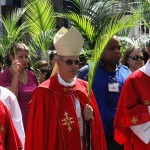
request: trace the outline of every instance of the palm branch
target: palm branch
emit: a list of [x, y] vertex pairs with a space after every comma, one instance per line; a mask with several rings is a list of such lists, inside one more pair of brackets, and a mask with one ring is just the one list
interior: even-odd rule
[[17, 8], [19, 9], [16, 9], [12, 12], [5, 18], [2, 16], [0, 17], [0, 21], [1, 21], [4, 27], [4, 32], [3, 39], [1, 39], [0, 45], [0, 49], [1, 53], [3, 56], [4, 57], [7, 53], [8, 55], [8, 51], [11, 46], [15, 43], [19, 41], [24, 36], [27, 31], [27, 27], [28, 27], [26, 23], [27, 22], [22, 23], [19, 27], [18, 24], [18, 23], [21, 18], [25, 12], [25, 9]]
[[46, 1], [40, 0], [28, 0], [24, 2], [24, 4], [27, 9], [25, 16], [25, 20], [28, 22], [29, 26], [29, 32], [28, 32], [30, 37], [35, 44], [38, 49], [41, 49], [46, 57], [47, 58], [48, 58], [48, 54], [47, 51], [50, 47], [52, 43], [52, 38], [53, 40], [54, 33], [56, 26], [56, 20], [54, 16], [53, 17], [54, 12], [53, 7], [50, 1], [51, 0], [44, 0]]
[[[93, 49], [96, 39], [98, 36], [98, 35], [103, 29], [107, 25], [105, 20], [107, 17], [107, 21], [114, 17], [118, 14], [118, 2], [111, 1], [109, 0], [97, 2], [94, 1], [96, 0], [75, 0], [73, 1], [69, 0], [69, 2], [74, 4], [78, 11], [73, 11], [69, 9], [66, 9], [64, 14], [57, 13], [57, 16], [60, 17], [64, 18], [71, 22], [72, 25], [76, 26], [83, 35], [86, 41], [85, 48], [89, 49]], [[109, 16], [109, 19], [108, 18]]]
[[140, 10], [141, 10], [142, 18], [143, 16], [144, 20], [142, 20], [144, 25], [148, 27], [150, 30], [150, 23], [149, 25], [150, 16], [150, 12], [149, 14], [150, 10], [150, 1], [149, 0], [145, 0], [141, 5]]
[[[97, 67], [101, 58], [103, 52], [106, 47], [108, 42], [112, 39], [112, 37], [120, 31], [126, 28], [133, 27], [133, 26], [137, 26], [139, 25], [139, 21], [141, 18], [141, 14], [137, 11], [136, 11], [131, 14], [133, 15], [125, 15], [126, 11], [125, 13], [121, 13], [119, 14], [114, 18], [110, 20], [109, 25], [108, 23], [106, 27], [105, 25], [105, 29], [100, 33], [98, 39], [97, 37], [96, 44], [94, 50], [94, 52], [90, 61], [91, 63], [92, 61], [92, 65], [89, 65], [88, 83], [88, 93], [90, 97], [91, 88], [92, 88], [93, 81]], [[118, 19], [119, 18], [121, 19]]]

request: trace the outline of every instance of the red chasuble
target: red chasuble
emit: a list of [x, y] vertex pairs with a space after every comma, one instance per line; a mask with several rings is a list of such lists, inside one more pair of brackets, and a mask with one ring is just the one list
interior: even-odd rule
[[22, 145], [20, 140], [15, 129], [13, 124], [12, 121], [11, 117], [6, 107], [6, 105], [5, 107], [1, 101], [0, 102], [0, 150], [20, 150], [22, 149]]
[[[26, 135], [25, 150], [81, 150], [81, 143], [79, 126], [75, 110], [74, 100], [73, 96], [75, 96], [79, 99], [81, 106], [82, 113], [84, 108], [88, 102], [87, 89], [87, 83], [77, 78], [75, 85], [71, 87], [65, 87], [58, 83], [57, 74], [55, 76], [46, 81], [39, 86], [34, 92], [30, 105], [30, 109], [29, 118], [28, 122]], [[103, 129], [100, 116], [96, 102], [93, 93], [91, 94], [89, 105], [93, 107], [94, 111], [94, 115], [90, 122], [91, 128], [91, 144], [92, 150], [106, 150], [105, 138], [104, 136]], [[86, 148], [86, 144], [85, 140], [86, 135], [85, 128], [85, 120], [83, 119], [84, 130], [83, 145], [83, 150], [87, 149]]]
[[115, 119], [114, 123], [115, 131], [115, 138], [120, 144], [124, 144], [125, 148], [125, 150], [150, 150], [150, 144], [147, 144], [147, 145], [143, 142], [131, 131], [129, 127], [135, 125], [141, 124], [150, 121], [150, 115], [148, 111], [148, 106], [150, 106], [150, 77], [148, 76], [144, 73], [139, 70], [135, 71], [137, 72], [132, 73], [132, 75], [128, 78], [124, 84], [120, 97], [118, 105]]

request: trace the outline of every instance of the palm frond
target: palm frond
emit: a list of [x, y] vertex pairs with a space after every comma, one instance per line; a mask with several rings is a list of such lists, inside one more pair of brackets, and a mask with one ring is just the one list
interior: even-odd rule
[[7, 33], [7, 34], [12, 33], [15, 28], [16, 28], [19, 21], [25, 12], [26, 10], [27, 9], [19, 8], [17, 9], [16, 9], [7, 16], [6, 19], [2, 16], [1, 16], [0, 20], [2, 23]]
[[54, 31], [44, 31], [46, 32], [42, 31], [38, 34], [38, 35], [32, 38], [32, 42], [34, 42], [38, 48], [40, 48], [42, 50], [48, 50], [50, 48], [50, 44], [52, 44], [49, 42], [53, 40]]
[[150, 16], [150, 12], [149, 14], [150, 10], [150, 1], [149, 0], [145, 0], [141, 5], [140, 7], [141, 13], [147, 24], [149, 24]]
[[81, 31], [82, 33], [85, 37], [85, 38], [89, 39], [87, 40], [91, 42], [89, 43], [92, 43], [94, 38], [92, 37], [94, 37], [96, 32], [92, 24], [91, 20], [86, 17], [87, 16], [82, 16], [76, 13], [72, 12], [68, 13], [60, 14], [56, 15], [62, 18], [64, 18], [72, 22], [74, 26], [75, 24], [75, 26], [80, 28], [83, 30]]
[[[53, 32], [51, 31], [54, 31], [56, 27], [56, 19], [54, 16], [54, 12], [52, 4], [50, 1], [51, 0], [44, 0], [46, 1], [40, 0], [28, 0], [24, 2], [24, 4], [27, 9], [25, 16], [25, 19], [28, 23], [30, 27], [29, 28], [29, 34], [31, 38], [32, 40], [33, 38], [33, 42], [36, 42], [37, 47], [43, 51], [46, 57], [47, 57], [47, 51], [50, 47], [52, 40]], [[49, 44], [48, 42], [49, 40]]]
[[12, 12], [5, 18], [2, 16], [0, 17], [0, 21], [1, 21], [3, 25], [5, 30], [4, 29], [4, 33], [3, 40], [1, 40], [0, 50], [2, 51], [3, 56], [5, 56], [8, 52], [8, 51], [12, 44], [14, 44], [14, 43], [19, 41], [27, 32], [28, 24], [27, 26], [26, 22], [22, 23], [19, 27], [18, 24], [18, 23], [21, 18], [25, 12], [25, 9], [19, 8], [17, 9], [16, 9]]
[[132, 37], [132, 38], [124, 36], [122, 37], [120, 37], [121, 43], [125, 43], [126, 47], [128, 47], [132, 45], [137, 45], [141, 47], [141, 48], [145, 48], [146, 46], [146, 42], [149, 41], [150, 41], [150, 35], [146, 35], [148, 34], [144, 35], [141, 35], [141, 36], [137, 38], [138, 37]]
[[63, 18], [67, 19], [73, 25], [77, 27], [84, 36], [86, 43], [86, 47], [89, 49], [93, 49], [95, 45], [96, 38], [97, 38], [99, 33], [105, 28], [111, 19], [116, 17], [120, 10], [119, 2], [118, 1], [108, 0], [96, 2], [95, 0], [76, 0], [74, 1], [68, 0], [69, 2], [74, 4], [77, 8], [80, 11], [78, 12], [74, 12], [68, 8], [64, 14], [59, 14], [58, 12], [57, 16]]
[[[120, 31], [126, 28], [132, 27], [134, 26], [138, 26], [139, 24], [138, 22], [141, 18], [140, 12], [136, 11], [131, 15], [126, 16], [125, 13], [121, 13], [119, 14], [109, 22], [105, 28], [99, 35], [99, 36], [96, 41], [96, 45], [95, 46], [93, 55], [91, 59], [91, 62], [95, 62], [89, 67], [88, 82], [88, 94], [90, 95], [91, 90], [93, 82], [93, 81], [98, 64], [101, 58], [103, 52], [106, 47], [108, 42], [112, 39], [112, 37]], [[117, 20], [119, 19], [117, 18], [123, 18], [121, 19]]]

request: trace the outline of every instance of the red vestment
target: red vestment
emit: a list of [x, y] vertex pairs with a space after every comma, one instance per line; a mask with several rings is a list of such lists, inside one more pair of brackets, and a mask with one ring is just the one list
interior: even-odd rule
[[[81, 109], [82, 113], [85, 106], [88, 102], [87, 87], [87, 83], [77, 78], [75, 85], [71, 87], [66, 87], [58, 83], [57, 74], [40, 85], [34, 92], [30, 105], [30, 110], [29, 117], [26, 134], [25, 150], [81, 150], [80, 132], [77, 118], [74, 105], [74, 100], [72, 95], [76, 96], [79, 100], [81, 105]], [[90, 122], [91, 128], [91, 144], [92, 150], [106, 150], [105, 138], [104, 137], [103, 129], [99, 112], [93, 93], [91, 95], [89, 104], [93, 107], [94, 111], [94, 115]], [[84, 130], [83, 145], [83, 149], [85, 150], [86, 145], [85, 140], [86, 132]], [[84, 122], [84, 128], [85, 130], [85, 121], [83, 118]]]
[[148, 106], [150, 106], [150, 76], [146, 75], [146, 74], [139, 70], [135, 71], [137, 72], [132, 73], [132, 74], [125, 82], [121, 92], [120, 98], [118, 104], [116, 115], [114, 123], [115, 131], [115, 138], [118, 143], [123, 144], [124, 144], [125, 148], [125, 150], [150, 150], [150, 144], [146, 144], [141, 140], [131, 131], [129, 127], [132, 126], [144, 123], [150, 121], [150, 115], [148, 110]]
[[22, 145], [20, 140], [18, 136], [16, 131], [12, 122], [11, 116], [10, 116], [9, 112], [4, 104], [0, 101], [0, 150], [20, 150], [22, 149]]

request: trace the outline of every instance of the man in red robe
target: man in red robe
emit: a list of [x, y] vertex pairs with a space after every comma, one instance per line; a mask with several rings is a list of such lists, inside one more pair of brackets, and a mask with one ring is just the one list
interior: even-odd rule
[[[87, 150], [87, 138], [88, 134], [90, 134], [90, 149], [95, 150], [106, 150], [105, 138], [98, 108], [96, 102], [95, 98], [92, 92], [91, 93], [90, 98], [88, 98], [87, 89], [87, 82], [80, 80], [75, 77], [79, 68], [79, 54], [81, 49], [83, 45], [83, 38], [79, 32], [76, 28], [72, 27], [68, 30], [63, 27], [57, 33], [54, 38], [54, 45], [57, 52], [56, 62], [58, 69], [57, 73], [52, 73], [52, 77], [43, 83], [34, 91], [32, 99], [30, 105], [30, 110], [28, 123], [27, 127], [25, 147], [26, 150]], [[91, 133], [87, 133], [87, 123], [90, 127]]]
[[[117, 111], [114, 123], [115, 131], [115, 140], [121, 144], [124, 144], [124, 149], [127, 150], [150, 150], [150, 98], [150, 58], [145, 65], [141, 68], [130, 75], [127, 80], [126, 80], [121, 93], [117, 109]], [[148, 52], [150, 56], [150, 48]]]
[[0, 101], [0, 150], [21, 150], [23, 146], [22, 145], [17, 133], [14, 126], [10, 115], [8, 110], [4, 104], [3, 104], [1, 100]]

